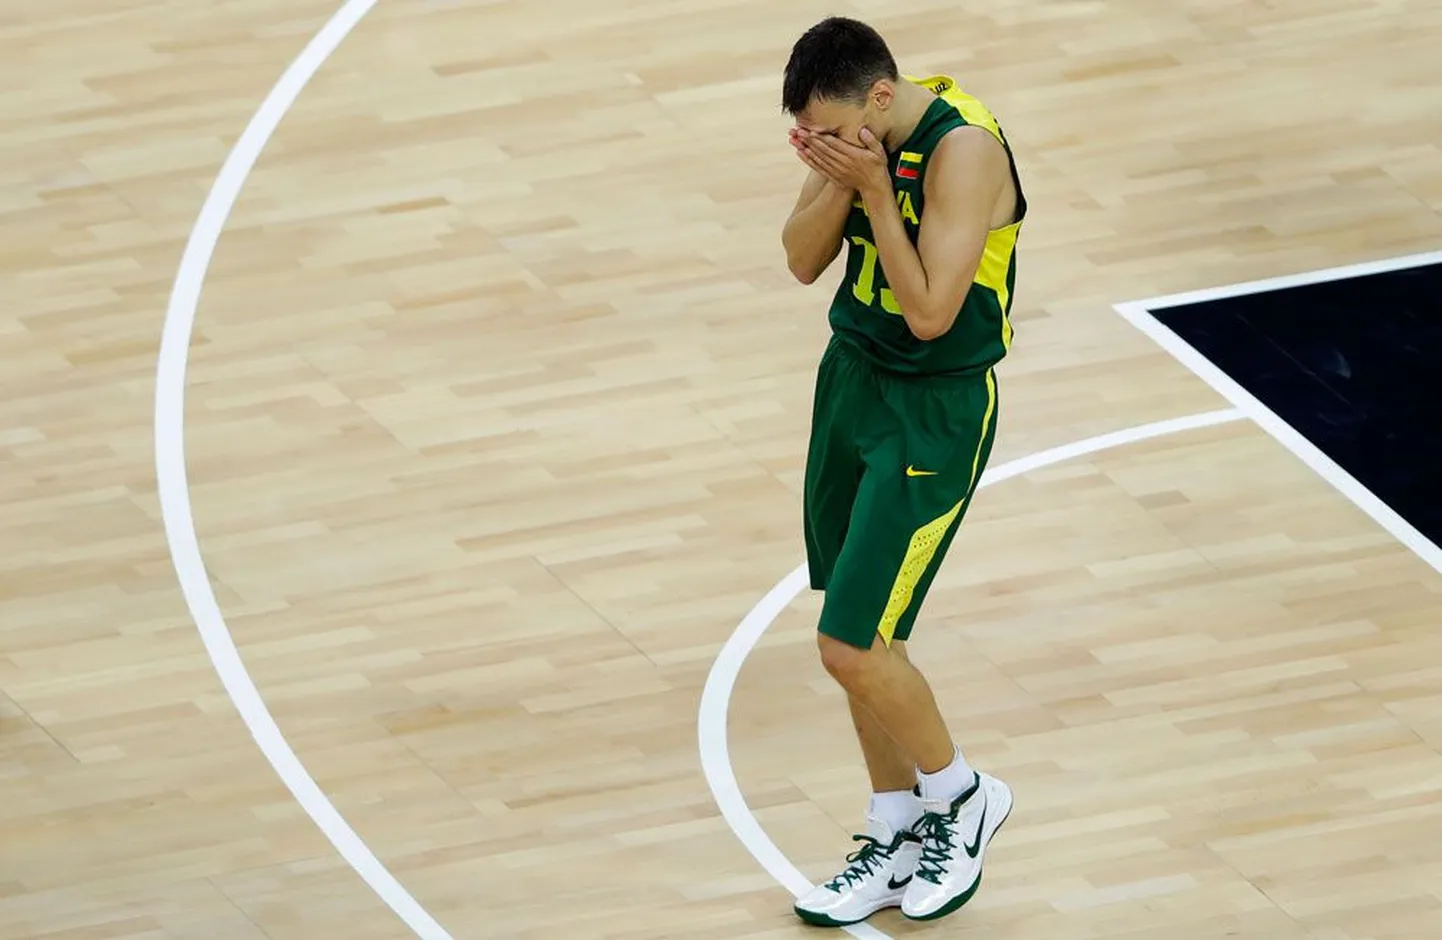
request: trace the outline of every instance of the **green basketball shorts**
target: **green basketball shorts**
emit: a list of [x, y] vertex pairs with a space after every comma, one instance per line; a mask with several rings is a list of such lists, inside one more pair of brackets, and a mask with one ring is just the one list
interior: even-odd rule
[[994, 372], [964, 377], [907, 377], [881, 371], [841, 338], [833, 337], [819, 364], [804, 484], [804, 526], [811, 588], [825, 592], [819, 632], [866, 650], [879, 635], [884, 643], [908, 639], [917, 614], [980, 479], [994, 442], [998, 399]]

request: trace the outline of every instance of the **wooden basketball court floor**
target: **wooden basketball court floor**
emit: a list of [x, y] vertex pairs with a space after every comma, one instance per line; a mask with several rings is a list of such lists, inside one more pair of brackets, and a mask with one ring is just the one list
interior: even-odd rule
[[[780, 71], [795, 35], [828, 12], [859, 14], [884, 30], [910, 72], [949, 72], [996, 109], [1017, 150], [1030, 198], [996, 465], [1103, 434], [1233, 406], [1112, 309], [1119, 302], [1433, 250], [1442, 238], [1442, 7], [1419, 0], [769, 3], [752, 0], [351, 3], [311, 52], [335, 0], [234, 0], [218, 4], [53, 0], [0, 10], [3, 270], [0, 577], [0, 938], [147, 938], [803, 938], [781, 879], [828, 877], [851, 847], [867, 787], [840, 697], [813, 655], [814, 597], [802, 593], [758, 636], [736, 627], [800, 561], [799, 484], [813, 373], [834, 273], [810, 290], [788, 279], [778, 233], [801, 177], [777, 106]], [[913, 643], [969, 756], [1013, 783], [1019, 802], [972, 906], [929, 928], [884, 913], [870, 927], [892, 937], [1365, 939], [1442, 936], [1442, 576], [1245, 415], [1084, 454], [996, 482], [977, 500]], [[254, 162], [221, 166], [274, 85], [292, 105]]]

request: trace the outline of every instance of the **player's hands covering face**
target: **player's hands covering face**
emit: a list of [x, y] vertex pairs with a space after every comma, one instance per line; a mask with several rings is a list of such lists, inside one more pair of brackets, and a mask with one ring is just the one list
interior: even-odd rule
[[820, 134], [801, 128], [791, 128], [791, 141], [801, 160], [811, 168], [839, 185], [863, 194], [891, 185], [887, 156], [881, 141], [864, 126], [859, 133], [861, 146], [848, 142], [833, 134]]

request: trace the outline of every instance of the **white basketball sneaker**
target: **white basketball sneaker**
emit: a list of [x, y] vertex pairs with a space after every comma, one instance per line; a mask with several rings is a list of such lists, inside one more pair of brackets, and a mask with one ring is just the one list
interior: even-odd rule
[[913, 872], [921, 852], [920, 842], [914, 834], [906, 831], [896, 832], [885, 822], [873, 816], [868, 816], [868, 835], [855, 835], [852, 839], [863, 843], [860, 849], [847, 857], [848, 867], [831, 880], [814, 888], [796, 900], [794, 910], [804, 922], [818, 926], [844, 926], [860, 922], [881, 909], [900, 906], [909, 886], [913, 881]]
[[921, 856], [914, 870], [914, 878], [904, 894], [901, 913], [913, 920], [931, 920], [950, 914], [969, 901], [980, 885], [984, 858], [989, 842], [1010, 814], [1013, 804], [1013, 793], [1006, 784], [986, 774], [978, 773], [976, 784], [949, 804], [935, 800], [922, 800], [927, 813], [915, 829], [921, 840]]

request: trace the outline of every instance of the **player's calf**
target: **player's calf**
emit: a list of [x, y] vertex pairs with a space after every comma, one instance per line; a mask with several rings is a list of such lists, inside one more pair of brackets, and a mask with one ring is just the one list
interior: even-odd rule
[[878, 640], [867, 650], [822, 633], [817, 638], [823, 666], [849, 694], [866, 706], [884, 729], [924, 772], [940, 769], [952, 763], [956, 753], [954, 744], [937, 707], [933, 693], [926, 680], [907, 658]]

